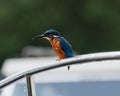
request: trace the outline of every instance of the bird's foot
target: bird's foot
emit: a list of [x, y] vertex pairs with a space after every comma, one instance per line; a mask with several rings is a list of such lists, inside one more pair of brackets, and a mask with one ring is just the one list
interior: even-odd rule
[[56, 61], [60, 61], [62, 60], [58, 58], [57, 60], [56, 58]]

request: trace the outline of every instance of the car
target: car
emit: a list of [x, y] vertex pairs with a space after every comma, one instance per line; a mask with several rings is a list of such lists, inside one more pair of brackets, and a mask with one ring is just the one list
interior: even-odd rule
[[[99, 96], [120, 96], [120, 90], [119, 92], [120, 86], [120, 53], [117, 52], [116, 54], [107, 53], [90, 54], [79, 56], [61, 61], [62, 62], [53, 63], [50, 65], [39, 67], [34, 68], [27, 70], [26, 70], [23, 72], [18, 73], [13, 76], [11, 76], [7, 79], [3, 81], [0, 85], [0, 86], [4, 86], [2, 85], [1, 84], [3, 83], [6, 84], [5, 81], [14, 82], [7, 85], [9, 86], [4, 87], [2, 90], [1, 96], [25, 96], [29, 95], [29, 91], [30, 92], [34, 94], [29, 96], [46, 96], [48, 95], [51, 96]], [[70, 70], [67, 69], [67, 65], [71, 63], [72, 64], [74, 65], [71, 65]], [[19, 80], [16, 80], [16, 78], [19, 78]], [[118, 57], [114, 57], [114, 55], [116, 56]], [[108, 59], [106, 59], [107, 57], [108, 55]], [[32, 86], [32, 90], [30, 90], [31, 88]], [[83, 63], [84, 61], [84, 65]]]

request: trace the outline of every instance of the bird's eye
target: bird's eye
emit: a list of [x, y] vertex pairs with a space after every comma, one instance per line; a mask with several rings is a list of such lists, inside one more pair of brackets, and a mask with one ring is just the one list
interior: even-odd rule
[[45, 34], [45, 36], [54, 36], [51, 34]]

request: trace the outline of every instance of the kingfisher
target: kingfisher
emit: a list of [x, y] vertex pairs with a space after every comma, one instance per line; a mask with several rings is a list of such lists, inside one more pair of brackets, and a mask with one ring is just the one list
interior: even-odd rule
[[[33, 39], [37, 39], [44, 38], [48, 40], [50, 42], [53, 49], [57, 56], [57, 61], [61, 61], [63, 59], [73, 57], [74, 55], [72, 48], [69, 42], [63, 37], [61, 35], [57, 30], [51, 29], [46, 31], [44, 31], [46, 32], [41, 35], [34, 36]], [[68, 71], [70, 68], [70, 66], [68, 66]]]

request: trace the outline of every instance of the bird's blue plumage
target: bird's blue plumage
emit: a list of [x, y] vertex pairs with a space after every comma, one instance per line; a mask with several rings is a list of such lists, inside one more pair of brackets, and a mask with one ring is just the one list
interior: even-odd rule
[[[44, 34], [40, 35], [34, 37], [34, 39], [40, 38], [44, 38], [50, 41], [51, 44], [55, 52], [58, 57], [57, 61], [58, 60], [64, 59], [67, 58], [75, 56], [74, 55], [72, 48], [68, 41], [62, 37], [58, 31], [54, 30], [47, 30]], [[68, 66], [68, 71], [70, 68], [70, 66]]]
[[[51, 30], [47, 30], [44, 34], [36, 36], [34, 37], [37, 38], [44, 38], [48, 39], [51, 43], [54, 50], [58, 56], [60, 60], [62, 58], [62, 59], [67, 58], [75, 56], [74, 55], [72, 48], [68, 41], [60, 35], [60, 34], [57, 30], [49, 29]], [[56, 40], [60, 42], [60, 45], [56, 45], [58, 44], [56, 42], [55, 44]], [[58, 47], [60, 48], [56, 48], [56, 46]], [[55, 42], [53, 42], [54, 40]], [[61, 57], [62, 55], [63, 57]]]
[[61, 36], [59, 32], [55, 30], [51, 29], [49, 30], [48, 30], [43, 34], [46, 35], [53, 34], [59, 36]]
[[66, 58], [73, 57], [74, 55], [73, 51], [70, 44], [69, 43], [65, 38], [61, 37], [61, 38], [56, 39], [59, 40], [61, 45], [62, 50], [65, 52]]

